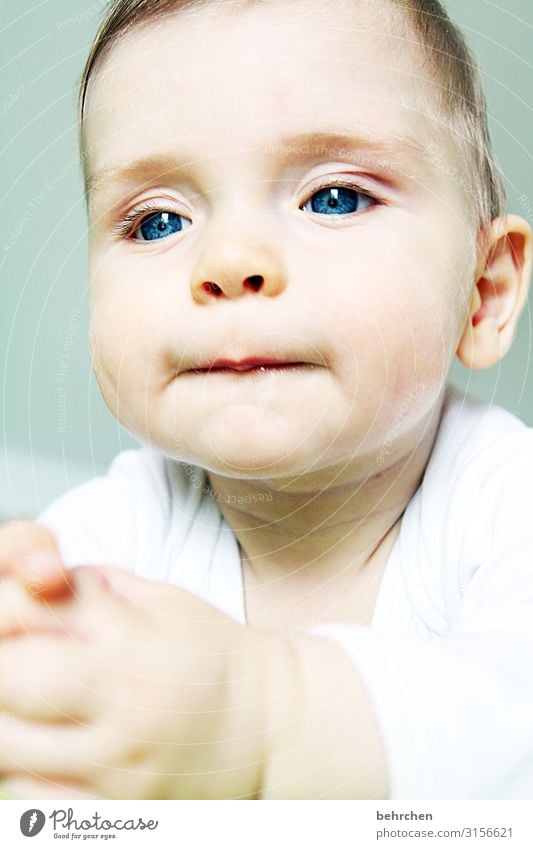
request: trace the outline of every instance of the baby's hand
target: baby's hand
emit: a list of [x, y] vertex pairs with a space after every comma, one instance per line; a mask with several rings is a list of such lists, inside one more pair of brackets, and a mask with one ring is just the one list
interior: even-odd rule
[[241, 671], [242, 659], [249, 653], [245, 628], [178, 587], [147, 581], [109, 567], [83, 567], [70, 570], [72, 592], [66, 600], [49, 606], [28, 597], [30, 603], [41, 608], [56, 625], [57, 633], [35, 632], [0, 641], [0, 780], [6, 792], [17, 798], [70, 798], [79, 794], [99, 798], [215, 798], [253, 795], [257, 786], [260, 762], [256, 727], [255, 662], [251, 671]]
[[71, 597], [68, 573], [62, 566], [58, 549], [52, 534], [44, 528], [32, 522], [14, 522], [0, 526], [0, 639], [43, 630], [57, 632], [59, 627], [54, 609], [65, 605]]
[[47, 600], [67, 594], [69, 590], [68, 574], [62, 564], [57, 544], [52, 534], [45, 528], [31, 521], [17, 521], [0, 525], [0, 577], [8, 576], [17, 581], [32, 595]]

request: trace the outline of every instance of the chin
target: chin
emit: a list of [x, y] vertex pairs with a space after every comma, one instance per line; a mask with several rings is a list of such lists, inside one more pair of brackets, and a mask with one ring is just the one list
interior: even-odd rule
[[299, 474], [307, 468], [312, 461], [309, 442], [301, 434], [284, 432], [281, 428], [271, 429], [264, 423], [261, 429], [247, 430], [242, 424], [238, 427], [231, 430], [225, 429], [222, 434], [209, 429], [203, 436], [201, 446], [197, 442], [193, 451], [195, 458], [194, 463], [212, 472], [232, 477], [255, 478], [265, 478], [278, 477], [288, 474]]

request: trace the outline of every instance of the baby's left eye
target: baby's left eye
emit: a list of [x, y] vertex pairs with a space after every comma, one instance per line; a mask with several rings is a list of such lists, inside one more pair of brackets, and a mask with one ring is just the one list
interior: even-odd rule
[[317, 190], [305, 204], [300, 208], [305, 211], [311, 211], [318, 214], [330, 215], [346, 215], [361, 211], [368, 208], [377, 202], [371, 197], [362, 193], [356, 189], [345, 186], [333, 186], [324, 187]]
[[191, 224], [190, 220], [181, 215], [172, 212], [162, 211], [157, 211], [143, 219], [134, 232], [134, 238], [140, 241], [152, 241], [166, 237], [180, 231]]

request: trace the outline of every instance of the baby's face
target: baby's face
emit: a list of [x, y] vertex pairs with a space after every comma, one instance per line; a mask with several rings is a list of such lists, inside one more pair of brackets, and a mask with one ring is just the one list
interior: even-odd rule
[[[466, 320], [476, 256], [462, 188], [449, 174], [458, 168], [444, 130], [429, 118], [424, 101], [434, 96], [403, 36], [397, 10], [362, 1], [355, 5], [282, 4], [229, 12], [210, 4], [192, 13], [180, 13], [119, 40], [98, 74], [90, 92], [86, 130], [93, 190], [90, 201], [92, 321], [91, 342], [98, 380], [109, 407], [127, 428], [171, 456], [187, 458], [211, 470], [231, 474], [277, 476], [378, 454], [393, 459], [396, 439], [415, 445], [442, 387]], [[263, 369], [207, 368], [220, 360], [243, 368], [249, 358], [264, 365]]]

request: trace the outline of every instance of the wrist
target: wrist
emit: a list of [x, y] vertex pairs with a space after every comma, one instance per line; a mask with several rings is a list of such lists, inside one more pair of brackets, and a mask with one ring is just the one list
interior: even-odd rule
[[294, 638], [271, 639], [264, 664], [262, 729], [263, 765], [258, 795], [264, 799], [298, 799], [329, 798], [348, 799], [387, 798], [388, 784], [385, 753], [376, 717], [365, 688], [355, 666], [344, 650], [333, 642], [314, 635], [302, 635]]
[[283, 638], [273, 633], [253, 628], [242, 628], [236, 648], [227, 654], [228, 664], [224, 687], [223, 708], [219, 715], [224, 718], [219, 731], [219, 740], [224, 741], [225, 751], [220, 752], [221, 763], [232, 764], [233, 778], [232, 784], [239, 787], [237, 793], [227, 793], [231, 783], [226, 782], [224, 796], [244, 798], [262, 798], [268, 785], [271, 761], [286, 719], [293, 713], [291, 703], [295, 689], [293, 677], [296, 660], [291, 640]]

